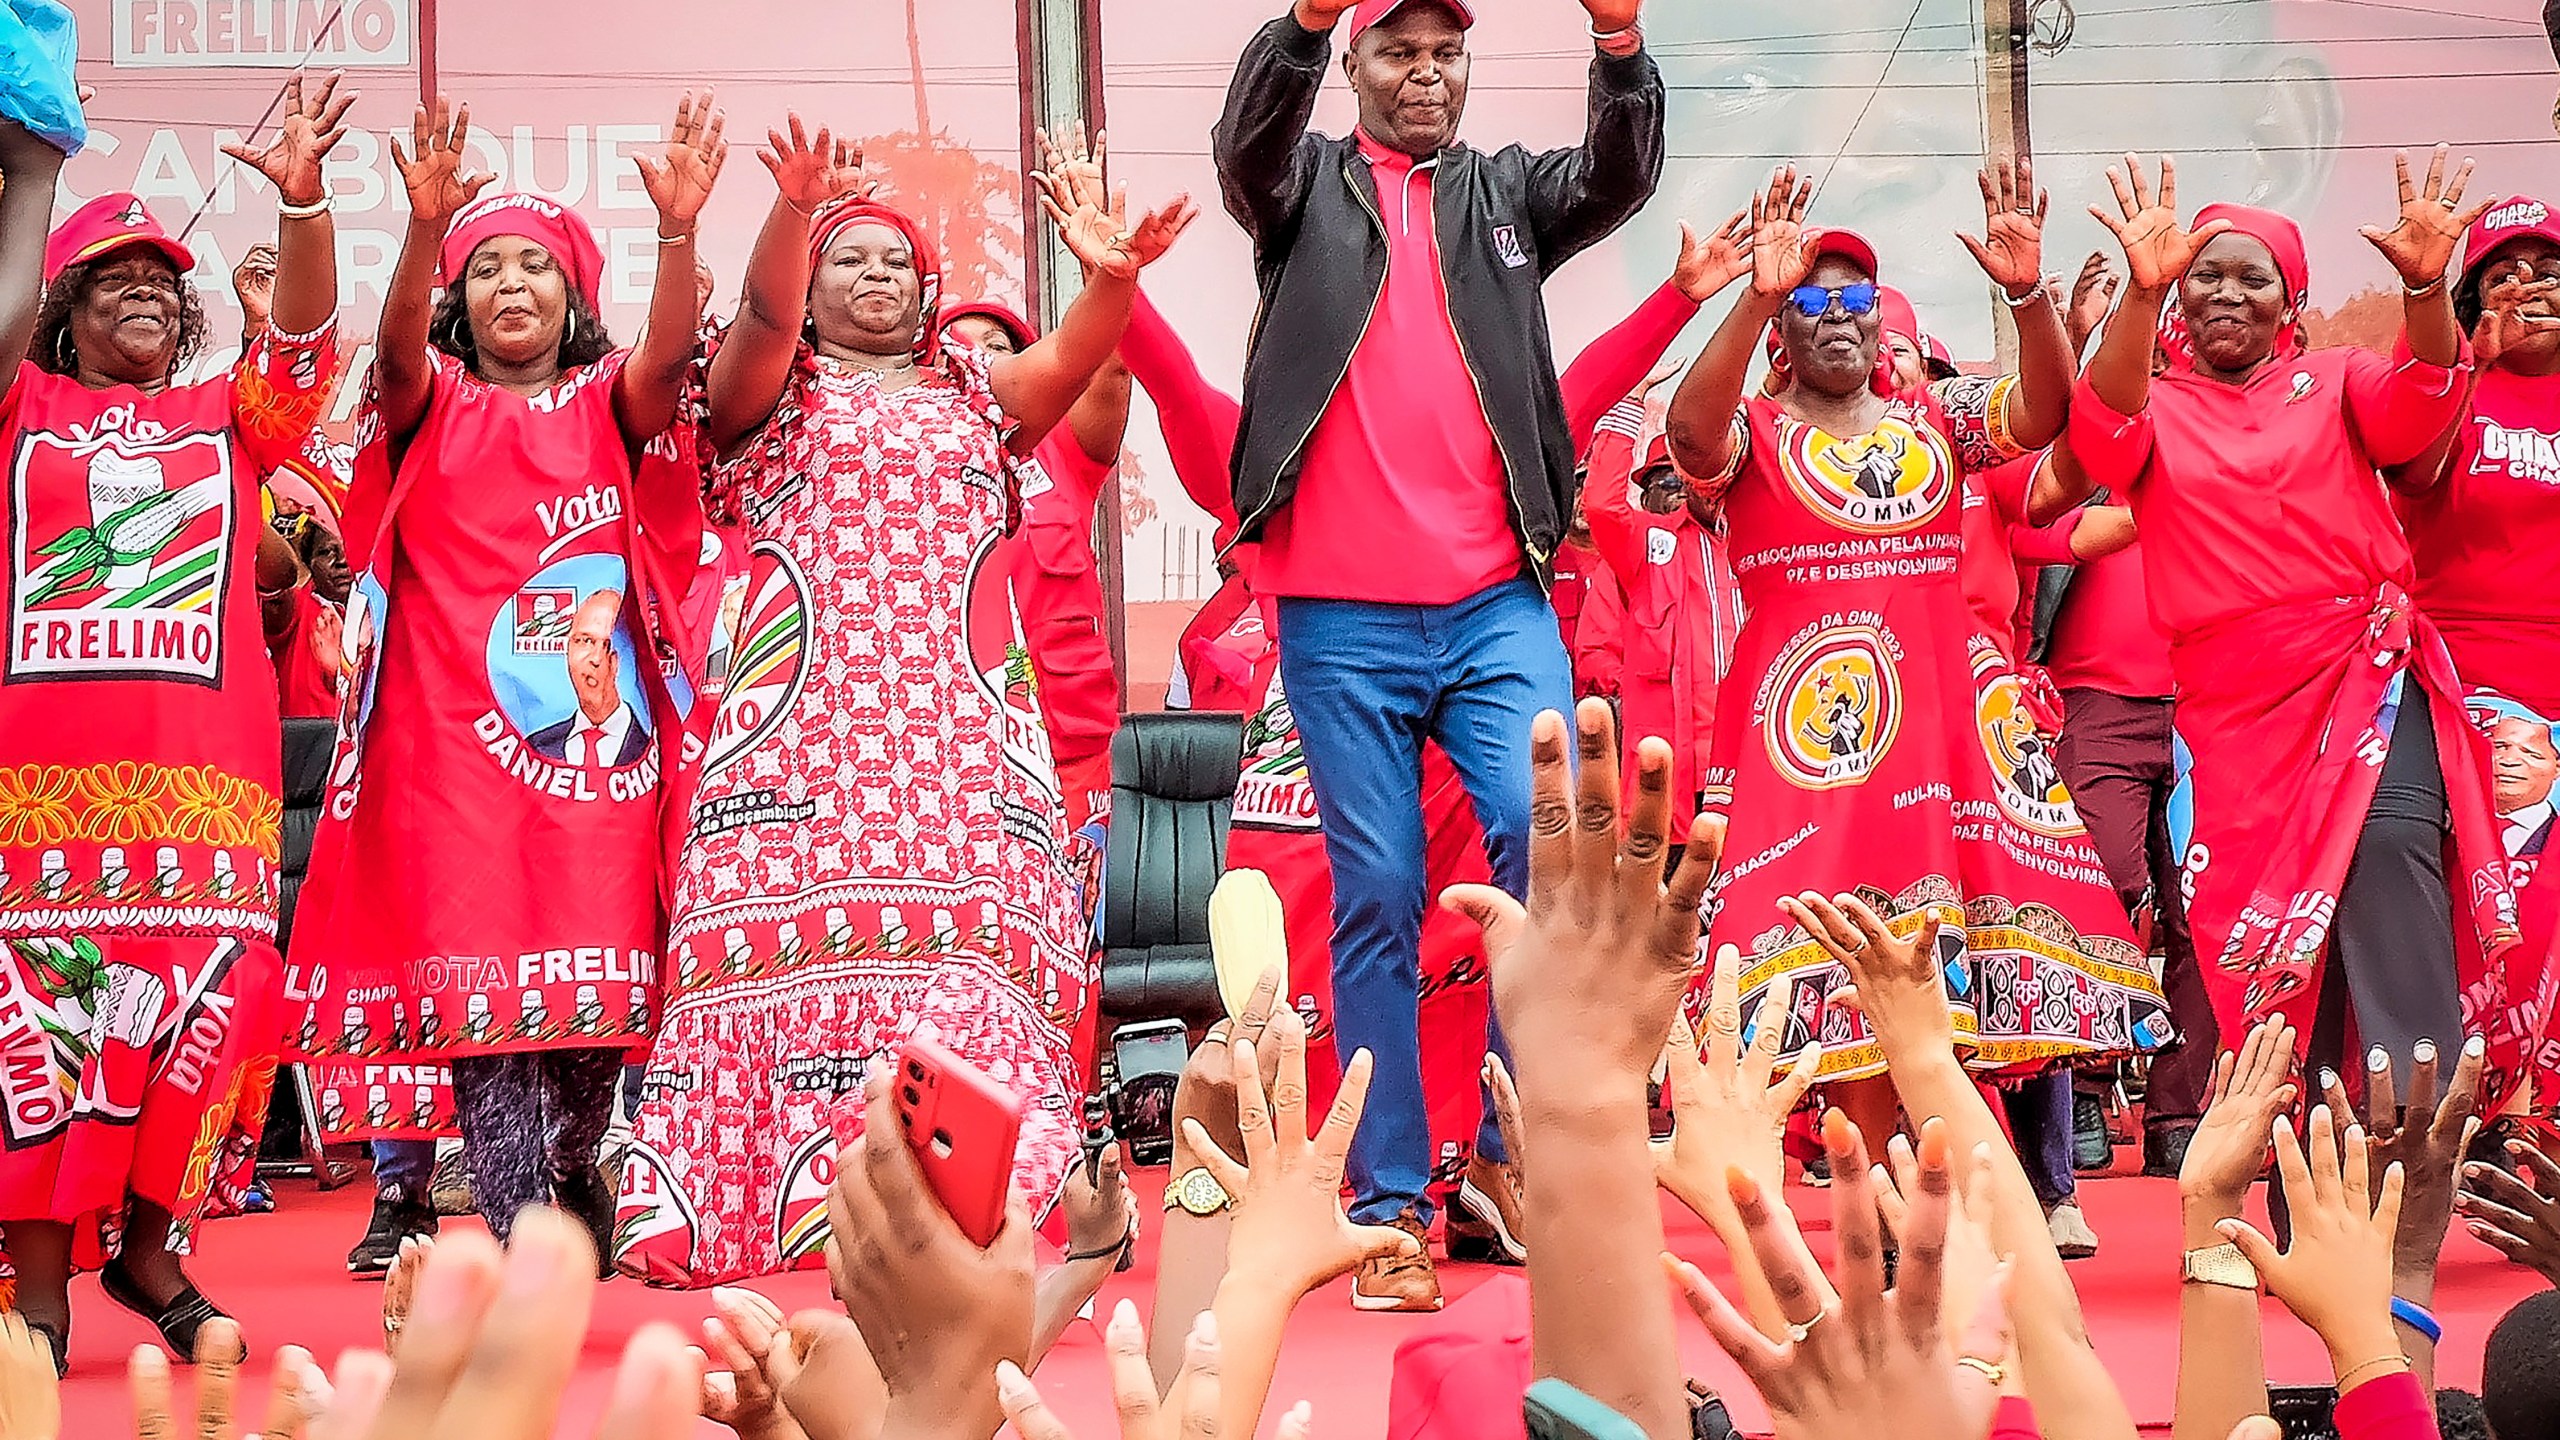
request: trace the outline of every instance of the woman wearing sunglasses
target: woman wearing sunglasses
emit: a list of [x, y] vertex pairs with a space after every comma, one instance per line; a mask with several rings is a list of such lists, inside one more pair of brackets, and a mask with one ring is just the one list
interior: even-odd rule
[[[1701, 810], [1727, 819], [1724, 872], [1708, 904], [1712, 944], [1742, 950], [1745, 1014], [1770, 990], [1793, 996], [1786, 1046], [1819, 1037], [1832, 1096], [1869, 1135], [1889, 1132], [1897, 1109], [1879, 1049], [1855, 1012], [1824, 1003], [1846, 971], [1778, 902], [1844, 877], [1906, 937], [1936, 913], [1955, 1034], [1979, 1069], [2091, 1059], [2157, 1042], [2163, 1002], [2007, 664], [1972, 623], [1958, 576], [1964, 477], [2051, 443], [2063, 428], [2075, 369], [2061, 320], [2040, 287], [2042, 201], [2023, 163], [1982, 172], [1987, 236], [1965, 242], [2016, 312], [2023, 361], [2019, 375], [1902, 386], [1883, 347], [1876, 254], [1858, 235], [1803, 228], [1811, 187], [1783, 168], [1753, 205], [1751, 282], [1671, 402], [1668, 434], [1699, 514], [1723, 519], [1747, 614], [1723, 693]], [[1771, 392], [1743, 402], [1744, 380], [1766, 331]]]

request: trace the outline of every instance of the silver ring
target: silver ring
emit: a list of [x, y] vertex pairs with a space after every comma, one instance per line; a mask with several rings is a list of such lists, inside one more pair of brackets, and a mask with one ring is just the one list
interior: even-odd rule
[[386, 1335], [400, 1333], [405, 1325], [405, 1317], [385, 1315], [382, 1322]]
[[1825, 1310], [1817, 1313], [1812, 1319], [1802, 1322], [1790, 1322], [1787, 1330], [1790, 1343], [1803, 1344], [1815, 1328], [1828, 1316], [1829, 1312]]
[[2440, 198], [2437, 202], [2449, 211], [2459, 210], [2457, 201], [2451, 198]]

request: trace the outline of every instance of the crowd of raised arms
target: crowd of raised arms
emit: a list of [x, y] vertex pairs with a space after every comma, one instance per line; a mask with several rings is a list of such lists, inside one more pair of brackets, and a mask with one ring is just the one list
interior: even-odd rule
[[[2530, 537], [2560, 519], [2560, 212], [2447, 151], [2353, 167], [2404, 309], [2391, 352], [2306, 344], [2307, 243], [2289, 218], [2238, 204], [2182, 209], [2175, 159], [2126, 154], [2090, 207], [2122, 251], [2049, 276], [2045, 193], [2024, 157], [1981, 164], [1982, 229], [1961, 236], [2011, 323], [2014, 365], [1958, 367], [1898, 290], [1891, 246], [1837, 227], [1791, 164], [1725, 216], [1689, 216], [1664, 285], [1565, 366], [1551, 354], [1543, 282], [1654, 199], [1669, 103], [1634, 0], [1579, 0], [1591, 27], [1588, 135], [1554, 152], [1465, 145], [1470, 0], [1300, 0], [1250, 40], [1208, 145], [1262, 301], [1237, 395], [1208, 383], [1140, 280], [1197, 217], [1187, 197], [1134, 208], [1079, 124], [1038, 136], [1037, 207], [1084, 273], [1047, 334], [990, 298], [945, 294], [932, 194], [883, 199], [855, 143], [794, 114], [761, 118], [773, 194], [730, 318], [713, 317], [695, 222], [726, 173], [728, 113], [694, 92], [637, 168], [658, 220], [658, 265], [636, 342], [607, 334], [597, 240], [576, 212], [469, 169], [470, 109], [436, 96], [393, 143], [411, 218], [379, 315], [342, 316], [327, 164], [357, 98], [337, 74], [288, 81], [270, 140], [226, 148], [275, 188], [279, 232], [240, 266], [241, 358], [188, 383], [208, 330], [191, 251], [130, 194], [54, 214], [87, 93], [21, 17], [0, 87], [0, 369], [11, 617], [0, 673], [0, 963], [10, 1142], [0, 1153], [0, 1440], [59, 1436], [79, 1271], [164, 1338], [129, 1358], [134, 1434], [231, 1440], [251, 1339], [181, 1266], [245, 1206], [277, 1061], [310, 1066], [313, 1129], [374, 1144], [376, 1208], [347, 1268], [384, 1279], [381, 1347], [320, 1362], [267, 1334], [266, 1440], [537, 1440], [556, 1432], [604, 1275], [708, 1292], [697, 1336], [652, 1323], [629, 1341], [594, 1435], [679, 1440], [706, 1418], [756, 1440], [1063, 1440], [1040, 1364], [1147, 1234], [1154, 1291], [1099, 1320], [1123, 1440], [1345, 1433], [1371, 1424], [1271, 1390], [1294, 1311], [1340, 1279], [1358, 1311], [1436, 1312], [1444, 1264], [1523, 1267], [1450, 1308], [1524, 1310], [1522, 1331], [1395, 1399], [1394, 1435], [1672, 1440], [1736, 1432], [1674, 1345], [1685, 1305], [1788, 1440], [2135, 1435], [2067, 1265], [2098, 1250], [2074, 1177], [2109, 1163], [2104, 1091], [2140, 1078], [2142, 1170], [2177, 1180], [2177, 1440], [2274, 1440], [2260, 1294], [2326, 1348], [2343, 1440], [2560, 1437], [2560, 1291], [2467, 1335], [2431, 1310], [2452, 1226], [2560, 1287], [2559, 882], [2538, 869], [2560, 812], [2560, 551]], [[1121, 694], [1092, 534], [1137, 387], [1150, 393], [1184, 488], [1218, 520], [1220, 589], [1181, 636], [1174, 705], [1247, 717], [1226, 864], [1270, 879], [1285, 964], [1226, 979], [1225, 1017], [1188, 1033], [1161, 1221], [1086, 1110], [1106, 1037], [1094, 940]], [[345, 325], [375, 334], [350, 447], [322, 434]], [[479, 1227], [442, 1233], [430, 1190], [436, 1138], [458, 1136]], [[837, 1305], [788, 1316], [751, 1282], [823, 1262]], [[1353, 135], [1307, 128], [1336, 66], [1359, 102]], [[2480, 1393], [2435, 1390], [2439, 1345], [2479, 1351]], [[1714, 1253], [1674, 1251], [1661, 1194], [1698, 1216]], [[1728, 307], [1692, 361], [1665, 351], [1718, 295]], [[1001, 1127], [921, 1117], [920, 1083]], [[1790, 1211], [1790, 1176], [1829, 1186], [1824, 1217]]]

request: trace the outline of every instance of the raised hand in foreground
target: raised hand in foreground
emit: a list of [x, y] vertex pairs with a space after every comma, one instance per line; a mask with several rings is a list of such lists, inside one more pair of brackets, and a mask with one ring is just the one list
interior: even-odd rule
[[891, 1434], [919, 1424], [938, 1434], [991, 1436], [1002, 1422], [991, 1378], [997, 1361], [1028, 1362], [1034, 1313], [1033, 1234], [1029, 1213], [1016, 1193], [995, 1242], [981, 1249], [964, 1235], [926, 1183], [905, 1135], [905, 1122], [890, 1097], [891, 1069], [881, 1066], [864, 1087], [864, 1134], [840, 1153], [836, 1180], [829, 1190], [828, 1270], [835, 1289], [886, 1383]]
[[30, 1327], [17, 1311], [0, 1312], [0, 1440], [57, 1440], [61, 1429], [61, 1406], [58, 1376], [50, 1339], [43, 1333]]
[[[1122, 1440], [1216, 1440], [1221, 1434], [1220, 1348], [1214, 1312], [1201, 1312], [1186, 1342], [1184, 1368], [1174, 1390], [1178, 1404], [1159, 1401], [1147, 1358], [1148, 1342], [1134, 1305], [1123, 1299], [1116, 1308], [1106, 1333], [1106, 1345]], [[1074, 1440], [1072, 1433], [1046, 1405], [1030, 1378], [1008, 1361], [998, 1366], [995, 1379], [1006, 1417], [1024, 1440]], [[1307, 1440], [1311, 1407], [1302, 1401], [1284, 1415], [1277, 1433], [1284, 1440]]]
[[2291, 1247], [2282, 1252], [2245, 1220], [2225, 1219], [2217, 1227], [2256, 1267], [2266, 1289], [2320, 1336], [2329, 1351], [2341, 1395], [2364, 1382], [2409, 1369], [2390, 1318], [2394, 1245], [2405, 1183], [2401, 1166], [2391, 1165], [2376, 1184], [2369, 1168], [2367, 1137], [2360, 1127], [2348, 1128], [2342, 1143], [2331, 1111], [2324, 1104], [2311, 1111], [2308, 1155], [2286, 1117], [2275, 1120], [2275, 1151], [2292, 1225]]
[[1774, 1220], [1781, 1201], [1738, 1170], [1730, 1178], [1732, 1195], [1762, 1266], [1793, 1318], [1786, 1337], [1774, 1340], [1758, 1332], [1694, 1266], [1666, 1255], [1666, 1265], [1710, 1333], [1744, 1371], [1767, 1403], [1780, 1440], [1836, 1440], [1840, 1437], [1904, 1434], [1974, 1440], [1987, 1434], [2012, 1361], [2002, 1282], [1994, 1284], [1960, 1351], [1951, 1343], [1941, 1320], [1946, 1238], [1953, 1198], [1947, 1128], [1935, 1119], [1923, 1125], [1898, 1285], [1886, 1288], [1876, 1200], [1862, 1136], [1836, 1109], [1825, 1118], [1826, 1140], [1836, 1157], [1831, 1198], [1839, 1251], [1836, 1300], [1821, 1303], [1821, 1270], [1798, 1234]]
[[2554, 1286], [2560, 1286], [2560, 1162], [2529, 1141], [2509, 1140], [2505, 1149], [2519, 1164], [2518, 1174], [2487, 1164], [2468, 1164], [2457, 1206], [2471, 1234], [2515, 1262], [2535, 1270]]
[[[239, 1372], [246, 1354], [240, 1330], [235, 1321], [225, 1317], [206, 1322], [196, 1337], [194, 1414], [187, 1432], [206, 1440], [234, 1440], [239, 1433], [235, 1409]], [[287, 1345], [277, 1352], [262, 1440], [300, 1440], [312, 1420], [327, 1409], [331, 1387], [306, 1350]], [[128, 1361], [128, 1385], [138, 1437], [149, 1440], [180, 1434], [174, 1423], [173, 1383], [168, 1355], [157, 1346], [138, 1346]]]
[[735, 1287], [715, 1287], [710, 1294], [716, 1314], [703, 1320], [703, 1344], [695, 1348], [705, 1364], [700, 1401], [703, 1416], [733, 1429], [742, 1440], [807, 1440], [806, 1433], [782, 1402], [782, 1391], [798, 1373], [799, 1361], [785, 1317], [779, 1307], [759, 1292]]

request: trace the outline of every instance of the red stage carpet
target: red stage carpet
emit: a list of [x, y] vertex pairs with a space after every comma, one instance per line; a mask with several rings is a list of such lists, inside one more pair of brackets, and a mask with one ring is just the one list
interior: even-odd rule
[[[207, 1293], [241, 1317], [253, 1347], [252, 1390], [263, 1394], [264, 1357], [282, 1343], [302, 1343], [328, 1364], [343, 1346], [378, 1344], [378, 1285], [347, 1279], [342, 1256], [366, 1223], [371, 1193], [363, 1183], [326, 1196], [300, 1184], [287, 1184], [279, 1214], [224, 1221], [208, 1228], [194, 1272]], [[2085, 1182], [2084, 1203], [2105, 1244], [2099, 1258], [2072, 1267], [2097, 1341], [2140, 1421], [2166, 1430], [2175, 1378], [2178, 1230], [2173, 1182], [2125, 1178]], [[1429, 1318], [1357, 1314], [1339, 1284], [1308, 1299], [1292, 1328], [1274, 1392], [1275, 1401], [1313, 1400], [1318, 1435], [1370, 1440], [1383, 1432], [1389, 1373], [1396, 1345]], [[110, 1305], [86, 1278], [74, 1286], [77, 1325], [66, 1397], [67, 1436], [130, 1434], [121, 1372], [129, 1348], [152, 1337], [141, 1322]], [[2496, 1317], [2542, 1282], [2457, 1231], [2447, 1250], [2437, 1308], [2447, 1330], [2440, 1384], [2476, 1387], [2481, 1346]], [[695, 1333], [706, 1298], [617, 1280], [602, 1288], [584, 1365], [560, 1433], [585, 1439], [624, 1341], [640, 1324], [661, 1319]], [[1079, 1326], [1060, 1345], [1037, 1378], [1083, 1440], [1115, 1438], [1099, 1332]], [[2325, 1357], [2309, 1332], [2268, 1301], [2267, 1350], [2271, 1374], [2279, 1383], [2326, 1381]], [[1683, 1309], [1682, 1350], [1694, 1373], [1720, 1387], [1735, 1383], [1729, 1365]], [[788, 1309], [828, 1303], [823, 1275], [801, 1274], [758, 1284]], [[1104, 1307], [1126, 1294], [1144, 1303], [1151, 1286], [1153, 1245], [1142, 1242], [1139, 1266], [1105, 1287]], [[1683, 1211], [1671, 1235], [1674, 1250], [1704, 1260], [1715, 1247]], [[1458, 1265], [1441, 1272], [1453, 1299], [1495, 1271]], [[1733, 1397], [1734, 1416], [1749, 1430], [1765, 1430], [1765, 1415], [1747, 1393]], [[1789, 1195], [1801, 1215], [1828, 1217], [1826, 1194], [1796, 1190]], [[1139, 1176], [1142, 1196], [1161, 1195], [1162, 1172]]]

